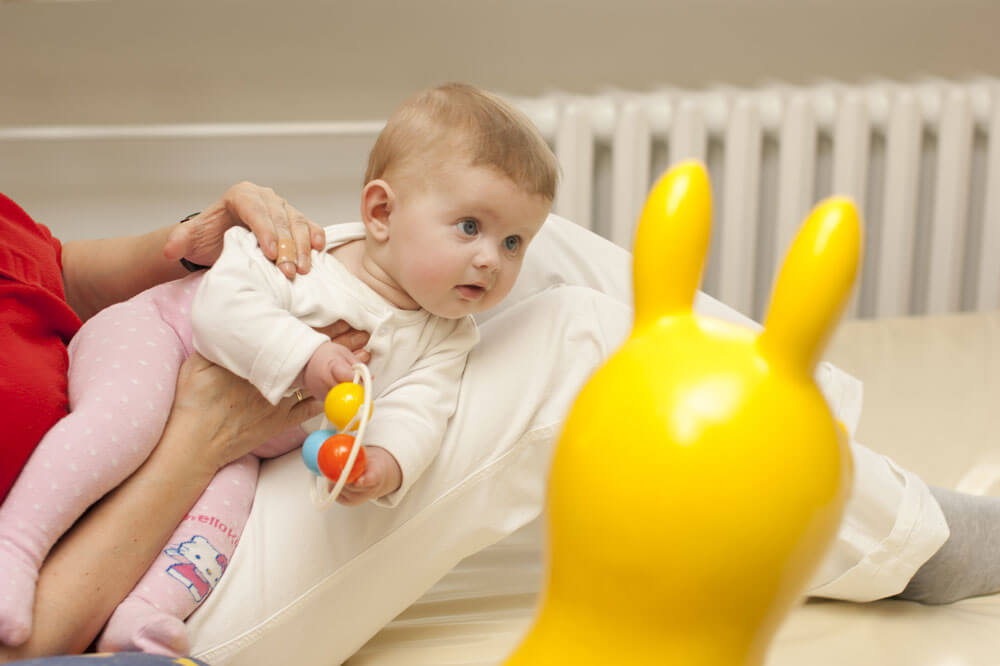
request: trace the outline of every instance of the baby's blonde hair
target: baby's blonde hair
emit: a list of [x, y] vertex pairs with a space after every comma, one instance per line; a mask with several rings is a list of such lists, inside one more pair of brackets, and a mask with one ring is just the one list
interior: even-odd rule
[[391, 115], [370, 153], [364, 183], [386, 177], [419, 158], [421, 173], [429, 166], [427, 159], [444, 161], [457, 155], [469, 159], [471, 166], [484, 166], [496, 169], [527, 193], [540, 195], [550, 201], [554, 199], [558, 177], [558, 166], [555, 156], [537, 129], [524, 114], [496, 95], [466, 84], [451, 83], [422, 91], [410, 97]]

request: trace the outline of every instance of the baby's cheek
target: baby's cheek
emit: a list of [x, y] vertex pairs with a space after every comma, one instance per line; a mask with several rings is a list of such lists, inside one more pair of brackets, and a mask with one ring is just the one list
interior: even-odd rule
[[436, 286], [442, 283], [449, 283], [454, 279], [448, 266], [445, 262], [429, 260], [426, 259], [415, 264], [411, 273], [411, 280], [417, 284], [426, 287]]
[[503, 275], [499, 278], [490, 294], [490, 305], [496, 305], [508, 295], [513, 287], [517, 276], [517, 271], [505, 271]]

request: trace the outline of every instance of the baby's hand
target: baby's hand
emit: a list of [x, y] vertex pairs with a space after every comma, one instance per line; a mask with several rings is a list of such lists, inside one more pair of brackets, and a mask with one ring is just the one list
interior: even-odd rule
[[301, 376], [303, 385], [311, 395], [321, 400], [325, 397], [330, 388], [339, 383], [352, 381], [354, 376], [353, 365], [359, 360], [356, 354], [342, 345], [332, 342], [324, 342], [315, 351], [306, 365]]
[[346, 484], [337, 499], [339, 503], [349, 506], [356, 506], [370, 499], [376, 499], [397, 490], [401, 486], [402, 474], [398, 462], [386, 449], [378, 446], [365, 446], [366, 462], [366, 471], [352, 484]]

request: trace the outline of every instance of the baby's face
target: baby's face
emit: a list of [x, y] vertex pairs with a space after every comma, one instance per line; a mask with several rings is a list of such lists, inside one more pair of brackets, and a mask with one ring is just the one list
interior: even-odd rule
[[438, 316], [456, 318], [486, 310], [498, 304], [511, 290], [520, 270], [527, 246], [538, 232], [550, 210], [551, 202], [539, 195], [526, 193], [507, 177], [490, 168], [455, 163], [426, 178], [423, 186], [396, 190], [397, 202], [390, 218], [389, 247], [392, 277], [421, 307]]

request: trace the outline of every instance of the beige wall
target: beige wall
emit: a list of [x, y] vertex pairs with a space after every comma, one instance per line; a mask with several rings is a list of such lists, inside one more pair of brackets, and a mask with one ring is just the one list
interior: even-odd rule
[[717, 82], [747, 85], [777, 79], [803, 83], [826, 77], [856, 82], [873, 76], [906, 79], [930, 75], [958, 78], [978, 74], [1000, 75], [1000, 2], [965, 0], [339, 0], [97, 0], [82, 2], [0, 1], [0, 125], [361, 119], [381, 116], [411, 89], [443, 80], [465, 80], [512, 95], [531, 95], [554, 89], [591, 93], [607, 87], [646, 89], [664, 84], [697, 87]]

